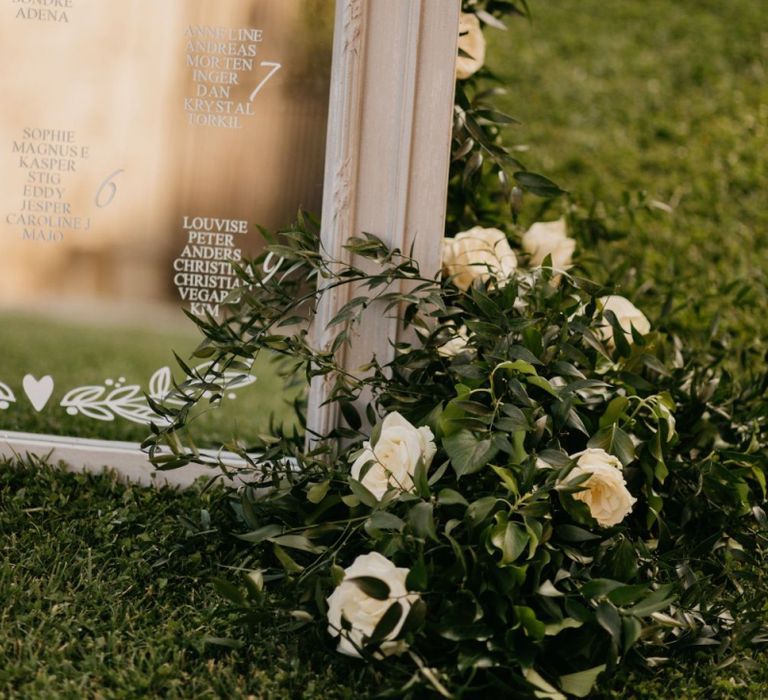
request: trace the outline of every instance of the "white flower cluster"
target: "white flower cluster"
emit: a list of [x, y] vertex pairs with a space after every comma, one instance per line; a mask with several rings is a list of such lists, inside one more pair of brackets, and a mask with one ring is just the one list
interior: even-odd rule
[[[502, 284], [509, 280], [518, 268], [518, 260], [504, 233], [498, 229], [477, 226], [443, 241], [443, 271], [458, 288], [467, 291], [477, 279], [486, 282], [492, 275], [498, 284]], [[555, 221], [534, 223], [522, 237], [522, 249], [528, 254], [530, 267], [540, 267], [549, 255], [554, 271], [564, 272], [571, 268], [576, 241], [568, 236], [565, 220], [561, 218]]]
[[[400, 603], [400, 612], [396, 623], [379, 642], [374, 653], [379, 658], [402, 653], [408, 649], [406, 640], [398, 638], [413, 604], [419, 600], [419, 594], [408, 591], [407, 578], [411, 570], [399, 567], [376, 551], [359, 557], [344, 571], [344, 577], [328, 598], [328, 632], [339, 639], [337, 651], [360, 658], [360, 652], [394, 602]], [[391, 488], [413, 491], [413, 476], [418, 460], [431, 461], [436, 449], [429, 428], [416, 428], [398, 414], [393, 412], [385, 418], [379, 440], [373, 449], [368, 443], [353, 467], [353, 475], [360, 473], [364, 466], [373, 461], [373, 466], [363, 477], [362, 482], [379, 499]], [[601, 449], [590, 448], [572, 456], [576, 464], [569, 474], [566, 484], [588, 474], [587, 479], [577, 485], [581, 488], [572, 496], [587, 505], [593, 518], [603, 527], [618, 525], [630, 513], [636, 500], [627, 489], [620, 460]], [[371, 596], [356, 580], [370, 577], [387, 586], [388, 594], [384, 596]], [[549, 466], [540, 461], [541, 467]]]
[[[443, 240], [442, 266], [444, 274], [460, 289], [467, 291], [477, 279], [486, 283], [492, 276], [498, 284], [504, 285], [518, 270], [518, 260], [504, 233], [500, 229], [477, 227]], [[529, 257], [529, 266], [540, 267], [549, 255], [554, 271], [565, 272], [572, 267], [576, 241], [568, 236], [565, 219], [561, 218], [555, 221], [534, 223], [522, 237], [522, 248]], [[626, 298], [616, 295], [608, 295], [597, 300], [602, 313], [612, 312], [616, 317], [629, 343], [633, 340], [632, 329], [645, 336], [651, 329], [650, 323], [645, 315]], [[442, 356], [453, 356], [467, 349], [469, 340], [465, 328], [458, 330], [457, 335], [438, 349]], [[612, 327], [605, 318], [598, 328], [598, 335], [611, 347], [616, 346]], [[557, 275], [552, 281], [557, 284], [561, 275]]]

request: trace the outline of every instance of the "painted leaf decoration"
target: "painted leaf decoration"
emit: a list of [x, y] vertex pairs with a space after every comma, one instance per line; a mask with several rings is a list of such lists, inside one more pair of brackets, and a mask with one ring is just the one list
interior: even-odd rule
[[65, 408], [70, 407], [80, 408], [81, 405], [97, 402], [105, 392], [105, 387], [91, 385], [74, 389], [67, 393], [62, 400], [60, 405]]
[[126, 404], [112, 406], [114, 414], [132, 422], [144, 424], [148, 424], [153, 421], [159, 423], [159, 417], [150, 409], [148, 405], [136, 402], [135, 404], [124, 405]]
[[[113, 421], [118, 417], [139, 424], [167, 424], [171, 418], [158, 416], [150, 407], [140, 385], [133, 384], [120, 387], [109, 387], [102, 385], [90, 385], [76, 388], [68, 392], [59, 405], [74, 414], [78, 414], [100, 421]], [[176, 404], [184, 403], [174, 390], [172, 372], [168, 366], [156, 370], [149, 380], [149, 395], [153, 400]], [[247, 374], [247, 367], [243, 366], [235, 370], [226, 371], [218, 379], [218, 383], [228, 391], [248, 386], [256, 381], [256, 377]], [[7, 385], [0, 383], [0, 401], [15, 402], [15, 396]], [[204, 376], [211, 370], [212, 363], [207, 362], [198, 366], [195, 370]], [[191, 386], [200, 385], [200, 382], [192, 382]], [[205, 394], [208, 398], [212, 393], [206, 390]]]
[[16, 401], [15, 396], [13, 392], [7, 384], [0, 382], [0, 402], [10, 403]]
[[99, 404], [83, 404], [76, 407], [80, 413], [92, 419], [107, 422], [114, 421], [114, 415], [111, 411]]
[[172, 386], [172, 377], [171, 370], [168, 366], [158, 369], [152, 376], [149, 383], [149, 395], [156, 400], [162, 400], [171, 392]]
[[129, 402], [138, 397], [143, 403], [144, 399], [140, 392], [140, 387], [137, 385], [130, 385], [118, 388], [117, 388], [110, 392], [106, 398], [104, 403], [111, 404], [121, 404]]
[[[137, 385], [130, 385], [114, 389], [105, 399], [105, 403], [110, 404], [116, 403], [117, 404], [128, 402], [138, 396], [140, 396], [140, 387]], [[141, 398], [143, 402], [143, 397], [141, 397]]]

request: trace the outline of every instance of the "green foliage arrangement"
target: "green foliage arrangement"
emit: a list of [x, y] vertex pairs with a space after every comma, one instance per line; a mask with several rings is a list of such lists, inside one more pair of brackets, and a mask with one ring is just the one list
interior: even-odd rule
[[[199, 322], [207, 337], [199, 352], [230, 368], [267, 349], [287, 356], [290, 374], [336, 377], [334, 396], [348, 424], [306, 451], [301, 433], [275, 434], [234, 448], [251, 462], [250, 483], [236, 498], [245, 528], [238, 536], [262, 552], [262, 568], [248, 579], [248, 598], [234, 594], [246, 618], [270, 600], [263, 583], [277, 581], [299, 621], [326, 626], [333, 591], [346, 591], [332, 634], [342, 637], [342, 649], [375, 661], [384, 650], [405, 652], [405, 658], [383, 660], [399, 673], [414, 672], [399, 689], [426, 684], [446, 695], [489, 687], [519, 692], [586, 694], [599, 673], [629, 657], [659, 660], [669, 649], [759, 635], [759, 617], [744, 614], [749, 601], [739, 600], [738, 573], [745, 559], [763, 553], [764, 456], [756, 433], [714, 411], [712, 377], [687, 363], [676, 339], [625, 326], [592, 282], [544, 267], [498, 279], [484, 267], [469, 288], [421, 278], [417, 264], [369, 235], [349, 242], [355, 255], [377, 263], [375, 275], [340, 263], [330, 272], [309, 226], [283, 231], [274, 250], [290, 263], [294, 278], [264, 280], [257, 264], [241, 271], [251, 282], [240, 303], [242, 314], [221, 325]], [[344, 374], [332, 355], [311, 349], [303, 330], [282, 331], [276, 326], [302, 309], [311, 318], [312, 306], [300, 298], [299, 289], [306, 278], [319, 278], [325, 291], [337, 284], [359, 284], [369, 292], [351, 300], [334, 321], [341, 346], [363, 310], [372, 304], [401, 315], [420, 340], [399, 346], [397, 359], [386, 367], [372, 361], [362, 377]], [[154, 438], [176, 449], [170, 467], [196, 458], [181, 448], [182, 414]], [[363, 416], [355, 409], [362, 391], [371, 397]], [[396, 280], [411, 282], [410, 292], [388, 291]]]
[[[720, 347], [689, 353], [682, 339], [655, 331], [646, 316], [627, 300], [572, 271], [573, 249], [562, 222], [538, 222], [521, 237], [514, 224], [524, 192], [551, 198], [563, 192], [547, 178], [528, 172], [502, 143], [501, 128], [511, 119], [487, 106], [477, 80], [486, 79], [476, 37], [458, 55], [468, 62], [459, 78], [449, 209], [449, 233], [463, 232], [445, 241], [443, 278], [425, 278], [415, 260], [366, 233], [348, 242], [348, 253], [365, 266], [325, 257], [314, 220], [306, 216], [276, 235], [264, 256], [237, 269], [242, 281], [227, 320], [195, 319], [205, 337], [195, 356], [213, 362], [205, 377], [181, 363], [189, 379], [177, 387], [182, 408], [153, 407], [161, 416], [145, 446], [163, 469], [208, 459], [191, 448], [190, 411], [205, 399], [217, 402], [226, 394], [225, 372], [247, 371], [262, 351], [283, 356], [285, 378], [330, 381], [345, 425], [326, 435], [305, 435], [302, 403], [296, 402], [300, 428], [273, 427], [269, 434], [227, 446], [249, 465], [239, 473], [247, 484], [231, 496], [242, 526], [236, 535], [256, 551], [259, 564], [239, 586], [220, 580], [218, 589], [238, 607], [246, 624], [274, 614], [292, 627], [319, 630], [340, 652], [364, 659], [387, 672], [382, 695], [421, 697], [426, 690], [451, 698], [491, 692], [542, 698], [585, 697], [601, 675], [627, 662], [655, 665], [676, 651], [711, 645], [724, 655], [740, 644], [765, 640], [762, 597], [743, 585], [764, 557], [766, 545], [765, 420], [759, 398], [767, 389], [764, 375], [747, 391], [730, 384]], [[356, 374], [344, 370], [336, 359], [362, 314], [373, 312], [396, 317], [413, 334], [387, 366], [373, 359]], [[313, 348], [307, 332], [322, 296], [345, 284], [358, 291], [331, 322], [336, 339], [328, 349]], [[466, 3], [468, 32], [526, 8], [489, 0]]]

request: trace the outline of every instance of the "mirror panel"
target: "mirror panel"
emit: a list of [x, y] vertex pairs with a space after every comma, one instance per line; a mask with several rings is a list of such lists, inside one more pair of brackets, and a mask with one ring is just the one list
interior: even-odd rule
[[[0, 429], [121, 440], [142, 440], [152, 415], [143, 393], [162, 398], [176, 373], [173, 351], [187, 358], [200, 336], [182, 310], [218, 316], [226, 312], [221, 302], [236, 283], [230, 263], [258, 253], [264, 244], [257, 226], [273, 229], [291, 222], [300, 206], [320, 214], [332, 43], [333, 3], [328, 0], [69, 0], [7, 0], [0, 10], [0, 54], [3, 64], [3, 106], [0, 110], [0, 275]], [[284, 404], [273, 368], [266, 361], [228, 395], [224, 408], [204, 418], [210, 440], [222, 440], [265, 424], [270, 411]]]

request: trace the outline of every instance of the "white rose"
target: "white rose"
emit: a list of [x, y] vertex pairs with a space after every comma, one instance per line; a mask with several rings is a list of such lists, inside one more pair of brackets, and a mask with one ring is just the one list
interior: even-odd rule
[[565, 219], [561, 218], [555, 221], [534, 223], [522, 237], [522, 247], [530, 256], [530, 266], [537, 267], [542, 265], [547, 255], [551, 256], [553, 269], [566, 270], [572, 266], [572, 258], [576, 244], [575, 240], [567, 236]]
[[456, 64], [456, 79], [461, 80], [467, 79], [482, 67], [485, 61], [486, 43], [479, 20], [474, 13], [462, 13], [460, 19], [458, 48], [467, 55], [459, 54]]
[[517, 259], [502, 231], [494, 228], [484, 228], [477, 226], [452, 238], [443, 239], [443, 268], [446, 275], [450, 277], [455, 285], [463, 290], [467, 290], [476, 278], [487, 281], [492, 274], [500, 282], [508, 280], [517, 268]]
[[394, 412], [387, 415], [383, 421], [379, 438], [374, 448], [367, 440], [363, 446], [363, 451], [351, 466], [351, 476], [358, 481], [364, 466], [369, 462], [373, 462], [360, 482], [379, 500], [383, 497], [387, 490], [392, 487], [398, 488], [404, 491], [412, 491], [414, 487], [413, 477], [419, 460], [423, 460], [425, 467], [428, 468], [436, 452], [433, 433], [428, 427], [416, 428], [398, 413]]
[[[370, 637], [379, 622], [392, 604], [396, 601], [403, 607], [399, 621], [381, 643], [377, 655], [384, 656], [402, 653], [408, 647], [404, 640], [395, 640], [401, 629], [413, 604], [419, 599], [418, 594], [408, 593], [405, 583], [410, 569], [395, 567], [393, 563], [376, 551], [359, 557], [345, 570], [344, 578], [328, 598], [328, 633], [335, 637], [339, 636], [338, 651], [349, 656], [360, 657], [358, 649], [364, 645], [365, 637]], [[357, 577], [371, 577], [381, 580], [389, 586], [389, 597], [384, 600], [378, 600], [367, 595], [357, 584], [349, 580]], [[342, 618], [349, 623], [351, 629], [344, 629]]]
[[[617, 295], [610, 295], [598, 299], [598, 305], [603, 314], [608, 311], [613, 312], [625, 334], [629, 343], [633, 343], [631, 329], [633, 327], [642, 335], [647, 334], [651, 328], [650, 323], [646, 316], [627, 299]], [[605, 318], [598, 330], [598, 335], [612, 346], [615, 345], [613, 328]]]
[[576, 465], [568, 476], [568, 481], [585, 474], [592, 475], [580, 485], [584, 490], [573, 494], [574, 498], [587, 504], [593, 518], [603, 527], [613, 526], [623, 521], [630, 512], [636, 500], [627, 489], [620, 460], [601, 449], [590, 448], [571, 457], [577, 458]]
[[448, 358], [456, 356], [467, 349], [469, 339], [468, 334], [467, 327], [463, 325], [457, 331], [455, 336], [437, 348], [437, 351], [440, 356]]

